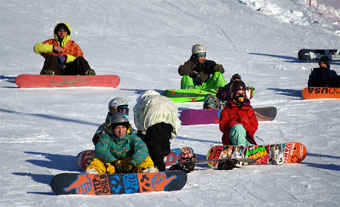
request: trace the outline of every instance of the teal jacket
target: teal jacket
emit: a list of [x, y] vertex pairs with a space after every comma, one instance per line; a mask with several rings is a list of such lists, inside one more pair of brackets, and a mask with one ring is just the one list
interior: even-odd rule
[[142, 139], [135, 134], [129, 133], [123, 138], [117, 138], [114, 134], [106, 134], [100, 138], [98, 142], [95, 146], [95, 157], [105, 163], [110, 163], [115, 162], [119, 160], [122, 160], [128, 157], [132, 157], [133, 158], [129, 161], [132, 165], [137, 166], [143, 162], [149, 155], [148, 150], [146, 144], [142, 140]]

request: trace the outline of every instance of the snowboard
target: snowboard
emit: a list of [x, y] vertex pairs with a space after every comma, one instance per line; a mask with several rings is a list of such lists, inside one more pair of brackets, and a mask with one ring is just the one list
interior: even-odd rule
[[[189, 102], [203, 102], [207, 94], [211, 94], [215, 96], [216, 96], [217, 92], [217, 90], [213, 89], [201, 89], [203, 90], [195, 89], [169, 89], [164, 91], [160, 94], [167, 97], [176, 103]], [[249, 99], [253, 97], [255, 92], [255, 88], [253, 87], [247, 87], [246, 90], [246, 94]]]
[[[182, 159], [183, 157], [185, 158], [189, 158], [193, 156], [194, 156], [194, 152], [192, 148], [190, 147], [181, 147], [179, 148], [173, 148], [168, 155], [164, 157], [164, 159], [166, 166], [169, 166], [176, 163]], [[94, 158], [94, 150], [83, 150], [85, 151], [81, 151], [76, 157], [76, 160], [78, 168], [84, 171], [86, 170], [86, 168]]]
[[165, 171], [167, 172], [149, 173], [131, 173], [109, 174], [96, 174], [62, 173], [54, 176], [52, 179], [50, 184], [52, 191], [58, 195], [67, 194], [92, 195], [99, 195], [122, 194], [142, 193], [160, 191], [173, 191], [182, 189], [186, 183], [187, 179], [187, 174], [182, 171]]
[[119, 85], [120, 81], [120, 77], [116, 75], [101, 75], [87, 76], [83, 75], [73, 76], [51, 75], [42, 75], [26, 74], [22, 74], [16, 77], [16, 83], [19, 88], [52, 88], [75, 87], [108, 87], [115, 88]]
[[162, 94], [160, 94], [167, 97], [176, 103], [185, 102], [202, 102], [207, 94], [211, 94], [216, 95], [217, 91], [213, 89], [200, 90], [198, 89], [170, 89], [163, 91]]
[[[297, 163], [301, 162], [305, 159], [307, 152], [306, 147], [302, 144], [298, 142], [290, 142], [286, 143], [263, 145], [251, 145], [247, 146], [241, 145], [235, 146], [237, 145], [216, 145], [210, 148], [207, 154], [207, 160], [210, 160], [237, 157], [256, 159], [256, 163], [244, 163], [247, 164], [276, 164]], [[218, 168], [218, 162], [212, 162], [207, 164], [213, 168]], [[275, 162], [274, 156], [282, 158]], [[282, 156], [278, 156], [279, 153]]]
[[322, 87], [307, 87], [302, 90], [302, 97], [306, 99], [340, 99], [340, 88]]
[[[183, 124], [186, 125], [207, 124], [218, 124], [219, 120], [220, 114], [222, 110], [217, 110], [195, 109], [186, 109], [188, 110], [183, 110], [180, 115], [180, 118]], [[277, 108], [275, 107], [262, 107], [260, 108], [253, 108], [255, 114], [258, 121], [271, 121], [275, 119], [277, 112]]]
[[300, 49], [298, 53], [298, 57], [300, 61], [318, 61], [322, 56], [326, 56], [328, 57], [330, 61], [335, 60], [340, 60], [340, 51], [337, 49]]

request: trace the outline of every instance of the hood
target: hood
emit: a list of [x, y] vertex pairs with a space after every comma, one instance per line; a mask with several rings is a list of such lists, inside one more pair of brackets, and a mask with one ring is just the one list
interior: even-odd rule
[[[58, 43], [60, 46], [64, 48], [65, 45], [67, 41], [69, 41], [71, 37], [71, 27], [66, 23], [63, 22], [56, 24], [56, 27], [55, 25], [53, 32], [54, 30], [54, 38]], [[66, 27], [68, 30], [68, 35], [61, 41], [63, 42], [59, 42], [57, 34], [57, 28], [60, 26], [58, 25], [62, 25], [66, 26]]]

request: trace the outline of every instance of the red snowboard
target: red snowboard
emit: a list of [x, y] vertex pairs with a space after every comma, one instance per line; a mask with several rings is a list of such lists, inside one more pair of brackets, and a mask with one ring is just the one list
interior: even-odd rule
[[26, 74], [22, 74], [16, 77], [16, 83], [19, 88], [46, 88], [77, 87], [110, 87], [115, 88], [119, 85], [120, 81], [120, 77], [116, 75], [106, 75], [84, 76], [70, 76], [48, 75], [40, 75]]
[[307, 87], [302, 90], [302, 94], [303, 98], [308, 99], [340, 99], [340, 88], [319, 87]]

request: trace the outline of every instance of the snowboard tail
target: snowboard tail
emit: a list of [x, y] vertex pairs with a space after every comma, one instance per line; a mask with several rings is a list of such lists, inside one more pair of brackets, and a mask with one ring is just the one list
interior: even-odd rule
[[[226, 158], [234, 158], [238, 157], [254, 159], [257, 161], [254, 163], [245, 163], [248, 164], [278, 164], [297, 163], [301, 162], [305, 159], [307, 152], [306, 147], [302, 144], [298, 142], [290, 142], [288, 143], [275, 144], [263, 145], [251, 145], [247, 146], [241, 145], [235, 146], [237, 145], [216, 145], [210, 148], [207, 154], [207, 160], [221, 159]], [[218, 162], [212, 162], [208, 164], [210, 167], [217, 168], [218, 166]], [[282, 157], [282, 163], [276, 163], [279, 161], [275, 157]]]
[[[195, 109], [188, 109], [181, 112], [180, 117], [181, 120], [184, 125], [209, 124], [218, 124], [221, 111], [222, 110], [215, 110]], [[277, 108], [275, 107], [263, 107], [261, 108], [253, 108], [255, 114], [258, 121], [271, 121], [275, 119], [277, 112]]]
[[337, 49], [300, 49], [298, 53], [298, 57], [300, 61], [317, 61], [323, 56], [327, 56], [331, 62], [333, 60], [340, 60], [340, 51]]
[[[194, 150], [190, 147], [182, 147], [178, 148], [173, 148], [168, 155], [164, 157], [164, 159], [166, 166], [169, 166], [176, 163], [182, 159], [183, 157], [186, 158], [192, 158], [190, 157], [194, 156]], [[81, 152], [76, 156], [76, 160], [78, 168], [84, 171], [86, 170], [86, 168], [94, 158], [94, 150], [85, 150]]]
[[16, 83], [19, 88], [53, 88], [76, 87], [108, 87], [115, 88], [119, 85], [120, 81], [120, 77], [116, 75], [101, 75], [87, 76], [83, 75], [75, 76], [50, 75], [40, 75], [26, 74], [22, 74], [16, 77]]
[[187, 179], [186, 173], [182, 171], [165, 171], [167, 172], [149, 173], [133, 173], [111, 174], [89, 174], [67, 173], [62, 173], [54, 176], [50, 183], [52, 191], [58, 195], [67, 194], [92, 195], [100, 195], [123, 194], [142, 193], [160, 191], [173, 191], [182, 189], [186, 183]]
[[302, 90], [302, 97], [306, 99], [340, 99], [340, 88], [321, 87], [307, 87]]

